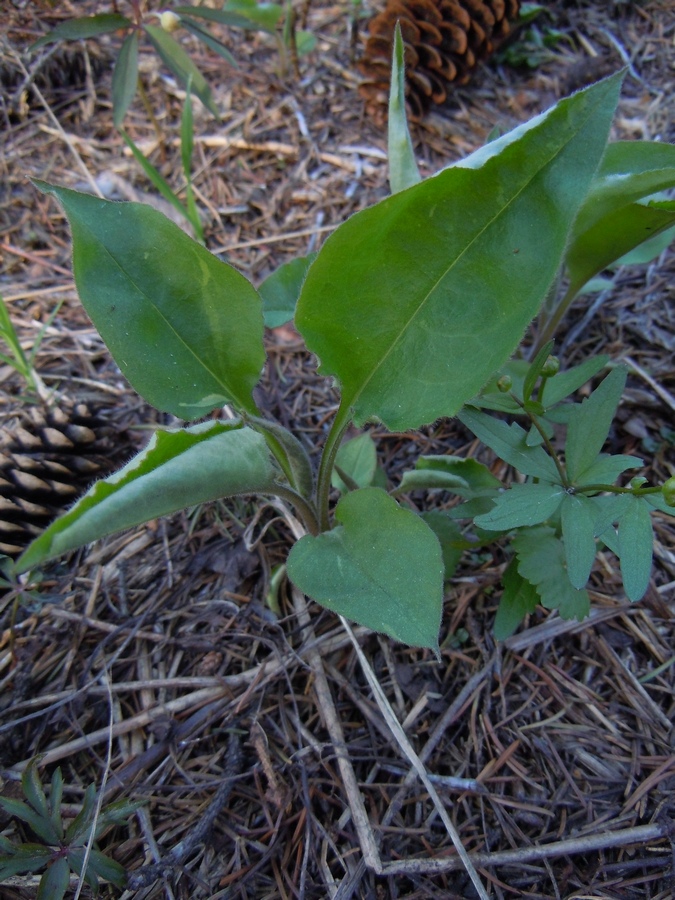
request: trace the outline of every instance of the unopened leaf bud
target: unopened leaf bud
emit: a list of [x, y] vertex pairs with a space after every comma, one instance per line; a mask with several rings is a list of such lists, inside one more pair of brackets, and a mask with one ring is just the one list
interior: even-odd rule
[[643, 476], [634, 476], [630, 481], [630, 488], [634, 490], [641, 488], [647, 481], [647, 478]]
[[512, 386], [512, 380], [511, 376], [507, 375], [502, 375], [498, 380], [496, 384], [499, 391], [503, 393], [506, 393], [511, 390]]
[[666, 504], [671, 507], [675, 507], [675, 476], [671, 476], [662, 486], [662, 493]]
[[559, 358], [553, 355], [549, 355], [544, 364], [541, 371], [541, 375], [546, 378], [550, 378], [557, 374], [560, 368], [560, 362]]
[[178, 15], [172, 11], [166, 10], [160, 14], [160, 26], [166, 31], [170, 33], [175, 31], [180, 27], [181, 21]]

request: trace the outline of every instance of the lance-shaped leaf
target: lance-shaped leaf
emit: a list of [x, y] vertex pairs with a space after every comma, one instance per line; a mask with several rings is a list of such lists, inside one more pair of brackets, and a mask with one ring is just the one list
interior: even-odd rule
[[609, 362], [609, 355], [599, 354], [583, 361], [578, 365], [560, 372], [548, 380], [544, 388], [542, 401], [547, 409], [555, 405], [573, 393], [602, 370]]
[[316, 257], [316, 252], [303, 257], [299, 257], [281, 265], [262, 282], [259, 287], [259, 292], [262, 299], [264, 320], [265, 324], [268, 328], [275, 328], [287, 323], [293, 319], [298, 298], [309, 267]]
[[573, 242], [596, 223], [605, 220], [617, 210], [650, 195], [675, 186], [675, 145], [653, 141], [619, 141], [608, 145], [575, 223], [572, 235]]
[[541, 446], [529, 446], [527, 442], [527, 432], [517, 423], [508, 424], [479, 411], [467, 407], [461, 411], [458, 418], [468, 428], [487, 446], [506, 462], [514, 467], [523, 474], [541, 478], [550, 481], [555, 481], [559, 478], [555, 463]]
[[332, 474], [332, 485], [342, 493], [346, 493], [350, 488], [343, 480], [340, 473], [344, 475], [355, 485], [360, 488], [372, 486], [377, 467], [376, 445], [369, 433], [363, 433], [342, 444], [339, 449], [336, 457], [335, 468]]
[[514, 633], [526, 615], [534, 611], [540, 600], [539, 595], [535, 587], [519, 573], [517, 560], [513, 559], [506, 569], [502, 578], [503, 590], [494, 624], [494, 635], [497, 640], [504, 640]]
[[[646, 204], [633, 203], [613, 211], [577, 237], [570, 246], [566, 260], [570, 283], [563, 303], [575, 296], [587, 281], [642, 243], [669, 229], [675, 221], [675, 201], [665, 201]], [[675, 185], [675, 174], [672, 181]]]
[[595, 510], [593, 502], [585, 497], [565, 494], [562, 501], [561, 510], [561, 523], [568, 577], [573, 586], [578, 589], [583, 588], [588, 580], [595, 559], [596, 547], [594, 534], [595, 516]]
[[337, 376], [342, 388], [342, 420], [352, 416], [357, 424], [377, 417], [391, 430], [407, 430], [455, 413], [509, 357], [543, 300], [561, 262], [570, 228], [603, 152], [621, 80], [616, 75], [566, 99], [544, 115], [491, 144], [464, 161], [353, 216], [329, 237], [309, 272], [298, 305], [295, 321], [309, 348], [319, 356], [322, 374]]
[[234, 67], [238, 69], [238, 64], [226, 46], [220, 41], [215, 38], [207, 31], [188, 17], [181, 16], [181, 24], [192, 34], [200, 40], [227, 62]]
[[653, 530], [649, 508], [644, 499], [639, 497], [630, 497], [626, 510], [619, 521], [618, 532], [618, 551], [623, 582], [627, 597], [634, 602], [641, 599], [647, 590], [652, 568], [653, 540]]
[[90, 16], [72, 19], [61, 23], [50, 32], [39, 39], [29, 47], [29, 52], [47, 44], [63, 40], [75, 40], [84, 39], [115, 31], [119, 29], [131, 27], [133, 23], [123, 15], [113, 13]]
[[565, 455], [568, 477], [573, 481], [584, 476], [585, 470], [594, 463], [606, 440], [625, 386], [627, 371], [624, 367], [616, 367], [601, 383], [588, 398], [574, 408], [569, 418]]
[[444, 568], [439, 542], [432, 530], [418, 515], [401, 507], [380, 488], [366, 488], [346, 494], [338, 503], [334, 514], [340, 526], [316, 536], [306, 535], [292, 549], [288, 559], [288, 575], [297, 587], [320, 604], [361, 624], [410, 645], [437, 649], [442, 605]]
[[126, 378], [149, 404], [187, 420], [198, 418], [226, 402], [255, 415], [257, 410], [251, 394], [260, 377], [265, 358], [260, 297], [244, 276], [197, 244], [160, 213], [142, 204], [112, 202], [37, 181], [39, 189], [55, 195], [64, 207], [72, 229], [74, 275], [81, 301]]
[[407, 120], [405, 99], [404, 45], [398, 20], [395, 27], [388, 116], [388, 156], [390, 189], [393, 194], [421, 181], [415, 158]]
[[113, 72], [112, 87], [113, 121], [116, 128], [120, 127], [137, 89], [138, 83], [138, 56], [139, 34], [135, 29], [124, 40]]
[[144, 25], [144, 29], [155, 49], [162, 60], [179, 81], [182, 87], [187, 88], [189, 83], [191, 90], [212, 113], [216, 118], [220, 119], [220, 113], [212, 98], [210, 87], [199, 70], [188, 55], [176, 41], [161, 27], [149, 25]]
[[98, 482], [66, 513], [58, 519], [30, 545], [17, 562], [15, 571], [23, 572], [65, 552], [83, 546], [109, 534], [127, 529], [157, 517], [214, 499], [245, 493], [274, 493], [279, 470], [274, 466], [264, 436], [238, 423], [209, 421], [187, 429], [157, 432], [146, 448], [118, 472]]
[[501, 488], [501, 482], [490, 473], [486, 466], [473, 459], [466, 459], [449, 455], [431, 455], [421, 457], [416, 461], [415, 469], [404, 472], [397, 494], [415, 490], [439, 489], [448, 491], [464, 498], [468, 498], [490, 494]]

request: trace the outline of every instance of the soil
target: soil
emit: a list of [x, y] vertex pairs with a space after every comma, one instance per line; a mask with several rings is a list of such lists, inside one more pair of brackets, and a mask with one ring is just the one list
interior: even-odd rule
[[[74, 816], [90, 783], [102, 789], [105, 803], [122, 799], [141, 804], [126, 826], [107, 829], [98, 846], [128, 870], [132, 887], [123, 892], [104, 884], [101, 896], [151, 898], [470, 898], [478, 896], [442, 819], [383, 715], [350, 637], [336, 617], [282, 588], [276, 608], [267, 603], [271, 579], [293, 540], [288, 515], [270, 503], [261, 508], [244, 499], [194, 508], [103, 541], [48, 568], [38, 589], [0, 598], [0, 787], [4, 796], [19, 796], [21, 770], [37, 754], [46, 781], [58, 766], [64, 775], [64, 816]], [[357, 628], [356, 640], [427, 773], [489, 896], [500, 898], [607, 898], [664, 900], [675, 896], [675, 699], [675, 531], [671, 518], [655, 515], [655, 560], [650, 588], [641, 603], [627, 603], [615, 559], [605, 553], [591, 578], [592, 617], [578, 624], [539, 609], [511, 639], [499, 644], [491, 635], [506, 560], [500, 547], [464, 560], [446, 593], [441, 659]], [[45, 388], [65, 410], [86, 401], [116, 434], [115, 454], [127, 459], [167, 417], [142, 403], [125, 382], [77, 300], [71, 273], [70, 236], [61, 208], [31, 185], [29, 178], [151, 203], [174, 217], [129, 154], [111, 119], [111, 80], [119, 36], [48, 47], [29, 57], [24, 50], [62, 20], [110, 8], [97, 2], [13, 2], [5, 3], [0, 65], [2, 131], [0, 226], [0, 289], [23, 345], [28, 352], [45, 329], [34, 364]], [[346, 5], [314, 0], [306, 12], [318, 45], [294, 67], [269, 35], [223, 29], [221, 37], [239, 63], [236, 69], [187, 34], [181, 39], [212, 87], [221, 122], [195, 101], [194, 185], [209, 247], [258, 283], [281, 263], [313, 251], [346, 216], [387, 196], [386, 131], [363, 111], [357, 63], [370, 6], [354, 6], [362, 17], [355, 42]], [[482, 145], [495, 127], [507, 132], [571, 91], [627, 64], [628, 68], [611, 139], [675, 141], [675, 9], [671, 1], [607, 2], [548, 3], [537, 32], [553, 46], [524, 46], [532, 68], [493, 58], [411, 130], [420, 169], [426, 176]], [[645, 475], [655, 484], [675, 473], [675, 254], [671, 248], [648, 266], [620, 268], [607, 291], [578, 300], [558, 337], [564, 366], [604, 351], [632, 370], [612, 437], [612, 451], [645, 457]], [[311, 444], [319, 444], [337, 400], [291, 326], [267, 334], [269, 361], [259, 401]], [[137, 96], [124, 122], [129, 133], [175, 188], [182, 191], [179, 133], [183, 93], [147, 45], [140, 59], [147, 108]], [[455, 421], [442, 421], [412, 437], [373, 429], [383, 469], [393, 478], [420, 453], [477, 453], [477, 445]], [[7, 436], [41, 404], [10, 366], [0, 368], [0, 415]], [[35, 897], [37, 878], [20, 875], [0, 887], [0, 897]], [[31, 837], [5, 815], [0, 824], [9, 839]]]

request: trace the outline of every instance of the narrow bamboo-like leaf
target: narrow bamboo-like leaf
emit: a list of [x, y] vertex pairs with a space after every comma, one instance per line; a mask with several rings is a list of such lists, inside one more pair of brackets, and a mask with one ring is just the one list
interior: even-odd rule
[[573, 228], [573, 240], [614, 211], [655, 193], [675, 186], [675, 145], [654, 141], [619, 141], [608, 145]]
[[[566, 261], [570, 282], [566, 297], [573, 297], [587, 281], [642, 243], [669, 229], [675, 221], [675, 201], [664, 201], [645, 205], [634, 203], [614, 210], [577, 237], [569, 248]], [[672, 181], [675, 185], [675, 174]]]
[[608, 363], [611, 358], [603, 353], [585, 360], [580, 364], [557, 374], [546, 382], [543, 398], [544, 405], [549, 408], [565, 399], [601, 371]]
[[102, 14], [68, 20], [59, 24], [53, 30], [36, 41], [28, 49], [28, 53], [44, 45], [62, 40], [75, 40], [84, 39], [111, 32], [124, 28], [131, 27], [133, 23], [123, 15], [115, 14]]
[[[342, 471], [360, 488], [370, 487], [373, 482], [377, 466], [376, 445], [369, 433], [363, 433], [341, 445], [336, 457], [335, 465]], [[338, 473], [334, 472], [332, 478], [333, 486], [343, 493], [348, 491], [348, 487]]]
[[60, 768], [57, 768], [52, 775], [49, 801], [50, 811], [50, 819], [54, 828], [56, 833], [63, 837], [63, 824], [61, 814], [61, 807], [63, 788], [63, 776]]
[[48, 867], [40, 882], [36, 896], [36, 900], [63, 900], [68, 889], [70, 877], [70, 868], [67, 859], [61, 856], [56, 858]]
[[491, 531], [506, 531], [519, 527], [535, 525], [546, 521], [556, 512], [566, 494], [565, 490], [562, 486], [553, 484], [514, 484], [509, 490], [503, 493], [497, 498], [491, 512], [475, 517], [475, 524], [484, 529]]
[[226, 403], [256, 415], [257, 409], [251, 396], [265, 361], [261, 304], [258, 293], [241, 274], [185, 235], [179, 228], [151, 207], [134, 203], [115, 203], [36, 181], [38, 188], [56, 196], [66, 209], [73, 235], [73, 266], [78, 295], [121, 370], [138, 393], [152, 405], [186, 420], [197, 418]]
[[536, 587], [543, 606], [549, 609], [558, 609], [562, 618], [567, 619], [576, 618], [580, 620], [587, 616], [590, 610], [590, 600], [586, 589], [575, 589], [567, 576], [564, 546], [551, 527], [540, 525], [532, 528], [521, 529], [511, 542], [518, 559], [518, 571], [524, 578]]
[[261, 283], [258, 290], [262, 300], [264, 321], [267, 328], [276, 328], [292, 320], [295, 314], [296, 306], [308, 269], [316, 257], [316, 252], [303, 257], [299, 257], [281, 265]]
[[158, 191], [174, 208], [182, 217], [192, 224], [188, 210], [179, 199], [171, 187], [168, 182], [138, 147], [124, 130], [120, 127], [120, 133], [123, 139], [129, 148], [132, 154], [143, 170], [145, 174]]
[[88, 871], [99, 878], [109, 882], [119, 888], [123, 888], [126, 881], [127, 875], [125, 868], [115, 860], [111, 859], [95, 848], [91, 848]]
[[182, 430], [156, 432], [146, 448], [118, 472], [95, 484], [73, 508], [58, 519], [28, 547], [17, 563], [17, 571], [22, 572], [64, 552], [87, 544], [108, 534], [127, 529], [151, 519], [211, 500], [243, 493], [274, 493], [275, 477], [280, 474], [274, 466], [264, 437], [251, 429], [235, 423], [210, 421]]
[[206, 7], [183, 6], [173, 7], [174, 12], [182, 16], [186, 15], [193, 16], [228, 26], [246, 29], [259, 29], [275, 34], [276, 27], [283, 14], [283, 8], [280, 4], [272, 3], [258, 3], [254, 0], [240, 0], [240, 2], [227, 2], [223, 9], [213, 9]]
[[444, 580], [449, 581], [454, 574], [464, 551], [472, 546], [471, 542], [464, 537], [458, 524], [446, 513], [436, 510], [432, 510], [422, 514], [422, 518], [432, 530], [438, 539], [441, 547], [444, 570]]
[[534, 611], [540, 601], [539, 595], [535, 587], [519, 573], [517, 560], [513, 559], [506, 569], [502, 578], [503, 590], [494, 624], [494, 635], [497, 640], [504, 640], [513, 634], [526, 616]]
[[523, 474], [541, 478], [550, 481], [557, 481], [559, 477], [554, 462], [542, 447], [527, 446], [527, 433], [518, 423], [507, 423], [474, 409], [467, 407], [459, 413], [458, 418], [468, 428], [487, 446], [491, 448], [498, 456]]
[[566, 99], [544, 115], [478, 151], [470, 158], [353, 216], [330, 236], [309, 272], [297, 308], [296, 323], [310, 349], [321, 359], [321, 373], [336, 376], [343, 389], [339, 422], [352, 418], [358, 425], [376, 416], [390, 429], [407, 430], [456, 413], [509, 357], [543, 300], [560, 266], [569, 231], [604, 148], [621, 80], [616, 75]]
[[566, 443], [565, 456], [568, 477], [574, 482], [596, 459], [606, 440], [625, 386], [627, 371], [624, 367], [618, 367], [611, 372], [606, 377], [587, 399], [575, 406], [569, 420]]
[[586, 585], [595, 559], [596, 549], [594, 534], [594, 510], [592, 501], [585, 497], [565, 494], [562, 501], [561, 510], [561, 523], [568, 577], [574, 588], [581, 589]]
[[90, 783], [85, 790], [81, 807], [77, 815], [70, 824], [66, 831], [66, 842], [71, 845], [81, 845], [87, 842], [90, 836], [95, 812], [96, 798], [96, 786]]
[[221, 42], [191, 19], [181, 15], [181, 23], [186, 29], [227, 62], [235, 68], [239, 68], [237, 62], [227, 47]]
[[644, 461], [637, 457], [626, 455], [608, 455], [600, 454], [588, 468], [578, 476], [575, 483], [579, 486], [594, 484], [613, 484], [622, 473], [632, 468], [639, 468], [644, 466]]
[[201, 73], [188, 55], [176, 41], [161, 27], [146, 24], [143, 27], [151, 42], [162, 60], [179, 81], [185, 89], [191, 81], [191, 90], [212, 113], [219, 120], [220, 114], [213, 100], [209, 86]]
[[120, 128], [126, 113], [136, 92], [138, 84], [138, 58], [139, 32], [135, 29], [125, 39], [120, 50], [113, 73], [112, 88], [113, 122], [116, 128]]
[[630, 501], [625, 512], [619, 521], [618, 536], [620, 563], [623, 583], [627, 597], [634, 602], [640, 600], [647, 591], [651, 574], [653, 549], [653, 530], [649, 508], [642, 497], [629, 497]]
[[288, 559], [288, 575], [297, 587], [322, 605], [378, 632], [383, 632], [404, 643], [437, 650], [443, 594], [443, 565], [440, 545], [432, 530], [414, 513], [401, 507], [380, 488], [367, 488], [345, 494], [336, 507], [335, 516], [340, 525], [315, 537], [308, 534], [293, 546]]
[[17, 874], [34, 872], [44, 867], [53, 854], [53, 850], [45, 845], [25, 843], [18, 845], [8, 842], [0, 841], [0, 884]]
[[388, 115], [388, 156], [390, 189], [393, 194], [421, 181], [408, 126], [405, 102], [404, 46], [401, 34], [400, 24], [397, 20], [395, 28]]
[[181, 119], [181, 158], [184, 174], [186, 179], [190, 184], [191, 178], [192, 158], [194, 149], [194, 129], [192, 105], [190, 93], [192, 77], [189, 75], [185, 99], [184, 101]]

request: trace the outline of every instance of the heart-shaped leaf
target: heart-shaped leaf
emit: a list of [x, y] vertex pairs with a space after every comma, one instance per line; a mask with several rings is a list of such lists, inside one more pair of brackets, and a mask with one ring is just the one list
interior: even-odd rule
[[416, 514], [400, 506], [380, 488], [366, 488], [345, 494], [336, 507], [335, 519], [342, 524], [317, 536], [307, 535], [294, 545], [288, 559], [288, 574], [295, 585], [318, 603], [363, 625], [410, 645], [430, 648], [437, 651], [442, 604], [444, 567], [439, 542], [431, 528]]

